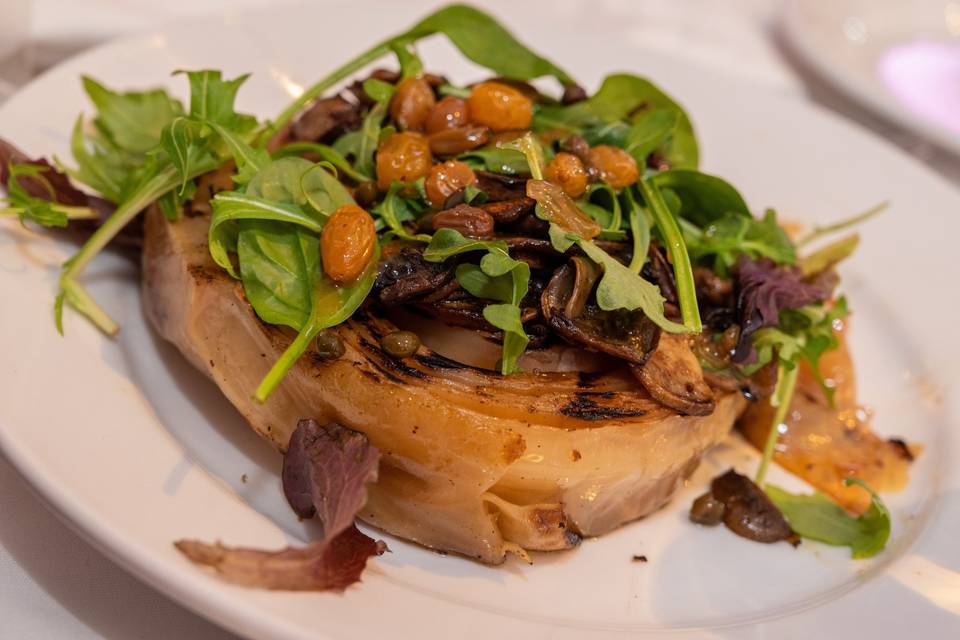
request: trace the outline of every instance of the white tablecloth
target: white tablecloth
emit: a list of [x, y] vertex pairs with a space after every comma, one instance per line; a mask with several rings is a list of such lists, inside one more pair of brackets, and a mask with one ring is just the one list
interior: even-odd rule
[[[209, 640], [235, 637], [211, 625], [133, 578], [77, 536], [44, 508], [9, 464], [0, 455], [0, 639], [145, 639]], [[960, 182], [960, 163], [878, 120], [836, 95], [791, 60], [775, 30], [776, 3], [771, 0], [730, 0], [721, 3], [710, 0], [590, 0], [590, 14], [607, 26], [618, 25], [639, 41], [678, 56], [737, 73], [771, 88], [825, 104], [890, 138], [946, 176]], [[179, 18], [269, 4], [266, 0], [35, 0], [31, 40], [36, 68], [46, 67], [73, 53], [115, 36], [145, 30]], [[576, 10], [574, 0], [561, 2], [568, 9]], [[5, 8], [0, 0], [0, 20]]]

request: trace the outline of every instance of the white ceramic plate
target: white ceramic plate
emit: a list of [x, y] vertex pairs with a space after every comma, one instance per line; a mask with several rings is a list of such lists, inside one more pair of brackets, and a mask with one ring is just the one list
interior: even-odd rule
[[954, 0], [843, 0], [825, 2], [821, 0], [787, 0], [782, 13], [784, 30], [792, 46], [815, 70], [840, 90], [880, 115], [944, 148], [960, 154], [960, 4]]
[[[805, 542], [799, 549], [750, 543], [722, 529], [700, 529], [686, 522], [686, 508], [710, 476], [729, 464], [751, 471], [757, 457], [735, 438], [706, 460], [688, 487], [664, 511], [565, 554], [537, 555], [533, 567], [514, 560], [497, 569], [437, 554], [388, 537], [393, 552], [374, 561], [363, 582], [340, 595], [275, 593], [232, 587], [183, 560], [170, 543], [184, 536], [269, 548], [305, 540], [309, 534], [284, 504], [277, 475], [280, 459], [247, 428], [214, 387], [152, 333], [141, 315], [136, 271], [119, 257], [104, 256], [86, 273], [93, 292], [124, 325], [119, 338], [111, 342], [74, 314], [66, 317], [66, 339], [53, 332], [51, 309], [58, 265], [71, 249], [10, 225], [0, 235], [0, 443], [11, 460], [67, 521], [138, 576], [225, 627], [252, 638], [492, 638], [624, 638], [673, 630], [676, 637], [899, 637], [909, 633], [942, 638], [960, 631], [960, 552], [954, 538], [960, 524], [960, 458], [953, 401], [945, 394], [957, 375], [955, 245], [960, 233], [960, 197], [952, 188], [882, 141], [809, 106], [651, 54], [625, 37], [571, 33], [575, 23], [538, 5], [493, 5], [531, 45], [551, 55], [592, 88], [605, 72], [626, 68], [651, 75], [687, 105], [701, 135], [705, 167], [734, 181], [755, 208], [776, 205], [785, 216], [808, 222], [829, 220], [889, 198], [892, 208], [863, 230], [867, 240], [843, 273], [855, 313], [853, 338], [863, 401], [875, 408], [877, 430], [925, 444], [926, 451], [913, 468], [910, 489], [887, 497], [896, 517], [889, 551], [872, 561], [852, 562], [845, 550]], [[268, 117], [282, 109], [293, 86], [305, 85], [364, 46], [416, 18], [425, 8], [355, 2], [297, 11], [253, 14], [189, 25], [111, 44], [76, 58], [41, 77], [0, 109], [0, 133], [35, 153], [67, 155], [68, 133], [83, 102], [77, 75], [86, 72], [117, 88], [167, 84], [183, 95], [183, 79], [168, 77], [173, 68], [212, 66], [231, 74], [254, 72], [241, 94], [240, 108]], [[430, 67], [467, 80], [478, 74], [439, 42], [422, 49]], [[774, 480], [796, 489], [802, 485], [778, 471]], [[647, 555], [648, 563], [630, 562], [633, 554]]]

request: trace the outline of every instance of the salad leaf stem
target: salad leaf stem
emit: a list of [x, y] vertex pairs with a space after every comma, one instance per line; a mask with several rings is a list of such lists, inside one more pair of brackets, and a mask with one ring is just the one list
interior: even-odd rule
[[[64, 301], [91, 320], [100, 330], [109, 335], [115, 335], [120, 328], [88, 293], [79, 281], [79, 277], [92, 259], [134, 218], [144, 209], [167, 192], [177, 187], [181, 182], [178, 170], [171, 164], [158, 171], [138, 187], [93, 234], [75, 255], [66, 262], [60, 278], [61, 299], [55, 306], [57, 327], [62, 327], [62, 305]], [[200, 161], [190, 173], [190, 179], [216, 168], [221, 161], [211, 156]]]
[[639, 275], [646, 261], [649, 249], [650, 239], [650, 223], [646, 213], [635, 200], [631, 189], [623, 189], [623, 194], [628, 206], [628, 215], [633, 245], [631, 260], [627, 268]]
[[375, 45], [344, 64], [307, 89], [282, 112], [266, 129], [266, 136], [269, 137], [285, 126], [309, 104], [323, 93], [352, 74], [390, 52], [395, 38], [389, 38]]
[[[89, 207], [72, 206], [53, 203], [55, 209], [65, 214], [68, 220], [84, 220], [97, 219], [98, 214]], [[6, 207], [0, 210], [0, 216], [19, 216], [24, 214], [27, 210], [25, 207]]]
[[637, 182], [652, 215], [655, 225], [660, 229], [667, 247], [669, 256], [673, 264], [677, 283], [677, 291], [683, 323], [691, 332], [698, 333], [702, 331], [702, 324], [699, 312], [692, 266], [683, 236], [675, 218], [668, 208], [658, 187], [649, 179], [643, 179]]
[[755, 479], [757, 485], [762, 486], [779, 436], [779, 426], [784, 420], [791, 404], [798, 376], [799, 367], [796, 363], [791, 368], [782, 362], [778, 364], [778, 381], [774, 392], [770, 400], [772, 406], [776, 408], [775, 414], [765, 444], [760, 464]]
[[374, 254], [366, 271], [356, 282], [343, 286], [336, 286], [327, 277], [320, 275], [313, 290], [311, 310], [306, 322], [295, 339], [274, 364], [259, 385], [254, 394], [254, 400], [264, 403], [322, 330], [338, 325], [350, 318], [356, 310], [363, 302], [373, 287], [380, 257], [380, 247], [376, 245]]
[[798, 248], [808, 244], [826, 235], [847, 229], [866, 221], [885, 210], [889, 205], [889, 201], [884, 201], [864, 211], [849, 218], [827, 225], [815, 225], [809, 233], [795, 243]]

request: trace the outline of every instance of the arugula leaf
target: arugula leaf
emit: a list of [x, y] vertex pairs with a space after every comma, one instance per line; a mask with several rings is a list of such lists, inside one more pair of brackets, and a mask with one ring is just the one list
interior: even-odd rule
[[138, 92], [129, 92], [117, 93], [105, 87], [89, 76], [81, 76], [84, 90], [97, 108], [98, 112], [93, 122], [97, 129], [110, 146], [134, 154], [143, 155], [154, 149], [164, 128], [175, 118], [183, 113], [182, 105], [161, 89]]
[[722, 277], [726, 277], [741, 255], [746, 254], [753, 258], [768, 257], [777, 263], [790, 265], [796, 262], [795, 250], [789, 237], [777, 222], [775, 212], [768, 208], [762, 220], [744, 216], [738, 213], [729, 212], [710, 223], [702, 231], [698, 229], [691, 232], [690, 227], [685, 228], [684, 237], [692, 259], [696, 262], [700, 262], [713, 255], [712, 270]]
[[844, 481], [847, 486], [858, 484], [871, 494], [870, 508], [861, 516], [854, 518], [823, 494], [819, 493], [805, 495], [793, 494], [773, 485], [765, 485], [765, 491], [784, 515], [793, 530], [801, 536], [835, 546], [849, 546], [854, 560], [872, 557], [884, 549], [889, 538], [891, 529], [890, 513], [881, 499], [864, 481], [858, 478], [848, 478]]
[[676, 219], [667, 206], [656, 184], [652, 177], [638, 181], [637, 185], [646, 203], [655, 224], [662, 236], [670, 259], [673, 264], [679, 302], [683, 323], [689, 332], [698, 333], [702, 331], [702, 325], [696, 293], [696, 289], [690, 257]]
[[419, 212], [416, 208], [416, 204], [400, 195], [408, 185], [395, 181], [391, 185], [383, 199], [372, 211], [389, 230], [386, 237], [396, 237], [404, 240], [430, 243], [431, 235], [423, 233], [410, 234], [402, 223], [407, 221], [414, 220]]
[[210, 125], [221, 138], [233, 156], [238, 170], [232, 181], [238, 185], [245, 185], [268, 164], [271, 158], [265, 148], [258, 146], [251, 146], [240, 136], [230, 129], [219, 124], [213, 123]]
[[779, 426], [783, 423], [792, 400], [799, 371], [799, 362], [801, 358], [807, 361], [818, 380], [830, 405], [832, 406], [834, 390], [827, 386], [819, 369], [819, 358], [824, 352], [837, 348], [839, 343], [834, 330], [834, 323], [848, 314], [845, 297], [836, 300], [832, 309], [828, 310], [822, 305], [809, 305], [797, 310], [786, 310], [780, 312], [780, 326], [763, 328], [755, 332], [751, 337], [758, 354], [758, 363], [742, 369], [748, 376], [777, 357], [777, 385], [770, 401], [776, 409], [769, 431], [756, 477], [756, 484], [762, 485], [768, 467], [773, 457], [776, 442], [779, 435]]
[[235, 131], [249, 131], [256, 126], [256, 119], [252, 116], [236, 113], [234, 107], [238, 90], [251, 74], [244, 74], [231, 80], [224, 80], [221, 71], [205, 69], [203, 70], [177, 70], [173, 75], [186, 74], [191, 88], [190, 108], [190, 117], [203, 123], [215, 123]]
[[[69, 219], [95, 219], [98, 215], [88, 207], [70, 206], [56, 202], [56, 190], [50, 182], [43, 174], [51, 170], [48, 166], [41, 164], [21, 163], [17, 164], [11, 163], [8, 167], [7, 196], [3, 201], [9, 206], [0, 211], [0, 215], [17, 215], [23, 223], [31, 221], [46, 227], [67, 227]], [[42, 198], [31, 195], [19, 181], [19, 177], [28, 177], [39, 183], [48, 194], [48, 198]]]
[[502, 304], [487, 305], [483, 310], [484, 317], [490, 324], [503, 331], [503, 344], [500, 370], [503, 376], [518, 371], [518, 361], [524, 352], [529, 341], [521, 321], [520, 304], [528, 290], [530, 271], [528, 263], [510, 258], [507, 244], [502, 241], [467, 239], [456, 230], [445, 228], [437, 231], [422, 256], [425, 260], [431, 262], [442, 262], [451, 257], [464, 253], [483, 250], [487, 251], [478, 265], [461, 264], [456, 271], [458, 282], [468, 291], [477, 297], [498, 301]]
[[650, 221], [647, 214], [635, 200], [632, 189], [623, 189], [620, 196], [625, 201], [632, 239], [632, 257], [628, 268], [636, 274], [640, 274], [648, 256], [650, 241]]
[[469, 164], [472, 168], [505, 175], [515, 175], [529, 172], [529, 166], [523, 153], [516, 149], [508, 148], [491, 147], [478, 149], [462, 154], [457, 158]]
[[[558, 128], [579, 131], [592, 127], [600, 127], [619, 121], [629, 122], [634, 125], [641, 125], [633, 133], [633, 141], [628, 141], [631, 135], [620, 130], [615, 135], [624, 137], [615, 144], [625, 147], [634, 144], [634, 155], [645, 164], [646, 156], [639, 155], [654, 137], [658, 140], [655, 147], [673, 167], [680, 169], [695, 169], [698, 164], [699, 155], [697, 142], [689, 119], [682, 107], [645, 78], [628, 74], [614, 74], [605, 78], [599, 90], [588, 99], [568, 106], [541, 106], [535, 115], [534, 126], [539, 129]], [[674, 114], [675, 124], [669, 132], [662, 130], [668, 119], [663, 115], [649, 116], [659, 110]]]
[[207, 151], [197, 143], [201, 135], [202, 125], [197, 121], [184, 117], [177, 117], [161, 132], [160, 146], [168, 155], [172, 164], [182, 176], [181, 195], [186, 191], [191, 168], [197, 161], [199, 156]]
[[622, 209], [615, 190], [608, 183], [601, 182], [590, 185], [581, 200], [577, 202], [577, 206], [600, 224], [605, 234], [604, 239], [623, 239], [626, 235], [621, 231]]
[[682, 333], [689, 332], [688, 328], [667, 319], [664, 314], [664, 300], [657, 286], [649, 282], [598, 247], [594, 243], [551, 223], [549, 233], [552, 244], [557, 251], [564, 253], [576, 243], [591, 260], [602, 268], [604, 272], [596, 291], [597, 304], [604, 312], [619, 309], [634, 310], [639, 308], [656, 324], [665, 331], [672, 333]]
[[93, 120], [93, 131], [86, 133], [82, 114], [76, 121], [71, 138], [71, 150], [78, 168], [66, 170], [71, 177], [95, 190], [117, 204], [127, 197], [150, 173], [150, 154], [159, 144], [162, 132], [173, 120], [184, 113], [181, 104], [161, 90], [117, 93], [86, 76], [82, 78], [84, 89], [98, 110]]
[[753, 217], [743, 198], [733, 186], [721, 178], [693, 170], [673, 169], [652, 175], [648, 180], [662, 190], [669, 189], [678, 196], [681, 204], [678, 215], [689, 220], [701, 227], [705, 227], [726, 214], [733, 213], [749, 217]]
[[744, 370], [751, 373], [772, 360], [774, 355], [791, 367], [800, 358], [806, 360], [820, 383], [828, 401], [832, 406], [834, 390], [827, 385], [819, 369], [819, 359], [822, 354], [838, 347], [839, 342], [834, 330], [835, 323], [849, 315], [846, 298], [841, 295], [828, 310], [823, 304], [811, 305], [795, 310], [785, 310], [780, 313], [780, 325], [776, 327], [765, 327], [754, 333], [752, 339], [758, 353], [758, 362]]
[[359, 172], [352, 167], [347, 159], [335, 148], [321, 143], [305, 142], [296, 142], [285, 145], [274, 153], [272, 157], [276, 159], [292, 156], [302, 156], [309, 153], [318, 155], [322, 160], [330, 163], [341, 173], [358, 183], [365, 182], [371, 180], [371, 176]]

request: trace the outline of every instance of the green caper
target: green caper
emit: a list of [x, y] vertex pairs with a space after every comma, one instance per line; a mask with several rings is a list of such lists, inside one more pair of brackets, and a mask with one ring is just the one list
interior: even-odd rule
[[401, 358], [413, 355], [418, 349], [421, 343], [419, 338], [415, 333], [407, 331], [396, 331], [384, 336], [381, 340], [381, 345], [386, 352], [395, 357]]
[[376, 182], [368, 181], [358, 184], [354, 193], [354, 197], [358, 204], [365, 207], [373, 204], [376, 202], [378, 194]]
[[315, 345], [317, 356], [324, 360], [334, 360], [339, 358], [344, 355], [345, 351], [344, 343], [336, 331], [328, 329], [320, 332], [315, 341]]
[[724, 503], [718, 500], [709, 491], [696, 499], [692, 504], [689, 516], [690, 520], [698, 524], [709, 526], [716, 526], [723, 520], [725, 509]]

